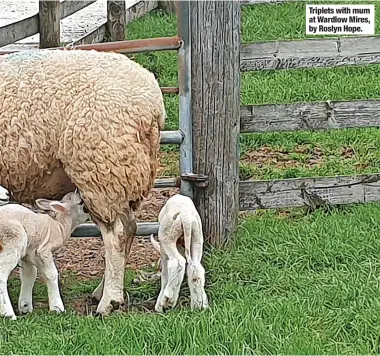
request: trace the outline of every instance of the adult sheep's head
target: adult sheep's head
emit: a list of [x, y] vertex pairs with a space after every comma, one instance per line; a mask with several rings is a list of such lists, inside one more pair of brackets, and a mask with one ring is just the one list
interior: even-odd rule
[[38, 208], [44, 211], [51, 212], [55, 212], [55, 218], [64, 217], [70, 217], [72, 221], [71, 229], [73, 230], [81, 224], [86, 222], [90, 220], [90, 216], [79, 193], [75, 192], [70, 192], [63, 197], [61, 201], [44, 199], [37, 199], [35, 203]]

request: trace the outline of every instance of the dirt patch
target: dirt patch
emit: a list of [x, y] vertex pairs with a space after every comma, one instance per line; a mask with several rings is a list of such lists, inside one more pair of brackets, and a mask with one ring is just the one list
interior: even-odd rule
[[306, 168], [321, 167], [324, 162], [324, 155], [322, 149], [318, 147], [312, 147], [308, 145], [299, 145], [290, 150], [283, 148], [274, 148], [270, 146], [261, 146], [258, 150], [252, 151], [246, 154], [242, 161], [243, 162], [254, 165], [260, 168], [261, 167], [270, 165], [279, 168], [289, 168], [302, 166]]

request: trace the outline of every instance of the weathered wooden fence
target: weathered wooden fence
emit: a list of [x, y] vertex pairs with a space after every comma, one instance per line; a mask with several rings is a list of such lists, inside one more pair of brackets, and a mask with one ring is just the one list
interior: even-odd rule
[[[337, 177], [322, 177], [264, 181], [247, 180], [239, 182], [239, 137], [241, 133], [255, 132], [336, 129], [352, 127], [378, 127], [380, 123], [380, 100], [362, 100], [347, 102], [343, 101], [307, 103], [240, 106], [240, 73], [245, 71], [273, 69], [277, 70], [375, 63], [380, 63], [379, 38], [371, 36], [329, 39], [241, 43], [240, 32], [240, 7], [250, 2], [262, 2], [263, 0], [249, 0], [241, 3], [234, 1], [181, 1], [177, 3], [178, 35], [174, 37], [85, 45], [75, 45], [70, 48], [131, 53], [161, 50], [178, 50], [179, 68], [179, 88], [162, 88], [163, 92], [179, 94], [179, 130], [161, 132], [161, 144], [180, 144], [180, 164], [181, 176], [173, 179], [156, 179], [155, 188], [181, 187], [181, 192], [193, 198], [202, 218], [206, 240], [215, 245], [221, 245], [231, 240], [235, 232], [238, 211], [273, 208], [368, 202], [380, 200], [380, 185], [373, 184], [380, 181], [380, 174]], [[101, 236], [95, 224], [84, 224], [74, 232], [74, 236]], [[158, 223], [138, 223], [137, 235], [143, 236], [158, 232]]]
[[[61, 44], [61, 20], [79, 11], [96, 2], [98, 0], [39, 0], [39, 12], [33, 15], [10, 24], [0, 27], [0, 47], [8, 45], [39, 33], [40, 37], [39, 47], [44, 48], [59, 47]], [[105, 37], [115, 41], [124, 40], [126, 24], [144, 15], [155, 8], [159, 6], [159, 2], [154, 0], [130, 1], [126, 4], [126, 0], [118, 1], [107, 0], [107, 20], [88, 33], [66, 45], [73, 45], [97, 43], [102, 42]]]

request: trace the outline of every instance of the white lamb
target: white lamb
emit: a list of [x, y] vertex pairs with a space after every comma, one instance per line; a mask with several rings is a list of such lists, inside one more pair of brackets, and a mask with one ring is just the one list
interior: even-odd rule
[[90, 215], [86, 212], [81, 196], [77, 193], [67, 193], [61, 201], [42, 199], [37, 199], [35, 203], [38, 208], [46, 212], [35, 212], [18, 204], [9, 204], [0, 207], [0, 314], [16, 321], [16, 316], [12, 307], [7, 288], [7, 280], [12, 270], [20, 263], [21, 289], [18, 304], [20, 314], [25, 314], [33, 311], [32, 298], [32, 291], [37, 275], [37, 268], [45, 279], [47, 284], [49, 303], [49, 310], [59, 312], [64, 312], [64, 306], [60, 295], [58, 283], [58, 272], [53, 259], [53, 252], [64, 244], [74, 230], [81, 224], [90, 219]]
[[0, 206], [8, 204], [10, 200], [10, 195], [9, 190], [0, 185]]
[[[180, 288], [185, 272], [185, 266], [187, 261], [187, 277], [191, 300], [191, 309], [195, 308], [199, 309], [208, 307], [208, 299], [204, 289], [205, 281], [205, 271], [201, 263], [203, 248], [203, 241], [202, 222], [192, 200], [188, 197], [180, 194], [176, 194], [169, 199], [160, 211], [158, 219], [160, 225], [158, 233], [159, 243], [151, 236], [151, 242], [154, 247], [161, 255], [161, 290], [155, 306], [156, 312], [162, 312], [164, 308], [173, 307], [177, 304]], [[180, 254], [177, 247], [184, 246], [184, 252], [185, 258]]]

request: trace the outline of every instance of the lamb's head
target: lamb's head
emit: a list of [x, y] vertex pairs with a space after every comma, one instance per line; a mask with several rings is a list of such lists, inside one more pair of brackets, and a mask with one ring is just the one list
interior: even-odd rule
[[73, 230], [81, 224], [86, 222], [90, 220], [90, 216], [79, 193], [75, 192], [70, 192], [63, 197], [61, 201], [44, 199], [38, 199], [34, 202], [38, 208], [45, 211], [50, 211], [56, 213], [55, 217], [57, 220], [61, 218], [65, 219], [66, 217], [70, 217], [72, 222], [71, 230]]
[[8, 204], [10, 200], [10, 195], [9, 190], [0, 185], [0, 206]]

